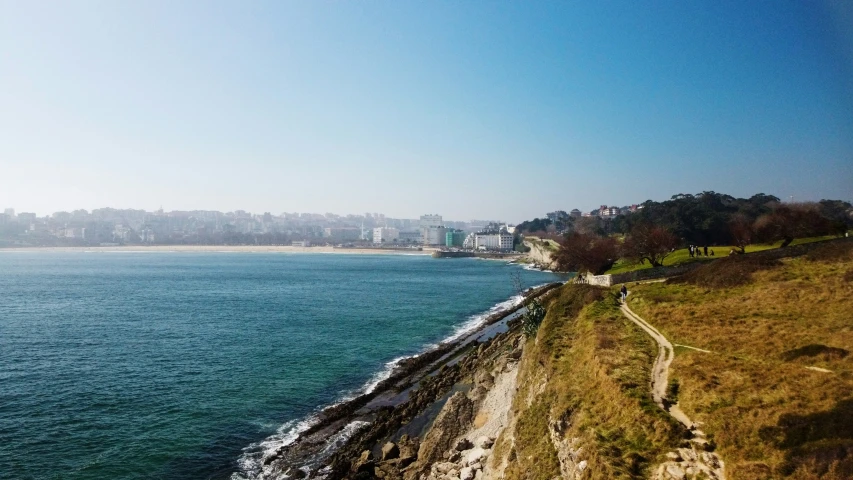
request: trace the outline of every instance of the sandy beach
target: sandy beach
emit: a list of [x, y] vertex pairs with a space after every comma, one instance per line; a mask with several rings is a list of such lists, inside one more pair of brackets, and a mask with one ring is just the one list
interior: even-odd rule
[[429, 255], [435, 250], [427, 247], [422, 250], [367, 248], [339, 248], [328, 246], [318, 246], [306, 247], [284, 246], [245, 245], [237, 246], [193, 245], [154, 245], [150, 246], [138, 245], [130, 246], [96, 246], [74, 247], [40, 247], [0, 248], [0, 253], [5, 252], [87, 252], [92, 253], [125, 252], [129, 253], [140, 252], [170, 252], [193, 253], [316, 253], [339, 254], [374, 254], [419, 255]]

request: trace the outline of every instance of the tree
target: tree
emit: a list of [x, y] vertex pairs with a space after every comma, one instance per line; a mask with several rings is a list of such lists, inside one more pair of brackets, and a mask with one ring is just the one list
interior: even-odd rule
[[735, 213], [731, 218], [728, 224], [729, 231], [734, 245], [740, 248], [741, 253], [745, 253], [745, 247], [751, 243], [753, 235], [753, 225], [749, 218], [744, 214], [740, 213]]
[[662, 262], [673, 250], [678, 242], [677, 237], [668, 230], [659, 226], [637, 225], [626, 238], [622, 246], [622, 255], [626, 258], [641, 263], [648, 261], [653, 266], [662, 266]]
[[824, 199], [819, 202], [819, 207], [822, 215], [832, 222], [832, 230], [834, 234], [843, 235], [849, 228], [853, 227], [853, 206], [848, 202], [837, 200], [828, 200]]
[[512, 280], [515, 288], [519, 295], [523, 297], [523, 311], [520, 316], [521, 318], [522, 330], [527, 338], [534, 338], [546, 314], [546, 310], [544, 306], [532, 292], [528, 295], [525, 295], [522, 282], [519, 274], [516, 271], [512, 276]]
[[545, 231], [552, 222], [547, 218], [536, 218], [529, 221], [525, 221], [517, 225], [516, 230], [520, 232], [527, 232], [531, 233], [536, 232]]
[[590, 216], [588, 217], [582, 217], [575, 222], [574, 227], [574, 231], [581, 234], [597, 236], [597, 235], [601, 236], [604, 232], [602, 228], [600, 216]]
[[781, 247], [786, 247], [796, 238], [826, 235], [832, 233], [832, 222], [822, 215], [816, 203], [784, 204], [775, 204], [773, 211], [758, 218], [755, 223], [755, 232], [758, 239], [763, 242], [770, 243], [782, 240]]
[[560, 247], [554, 257], [556, 268], [560, 271], [590, 272], [594, 274], [600, 274], [612, 267], [618, 256], [617, 242], [611, 237], [603, 237], [582, 233], [573, 233], [565, 236], [560, 243]]

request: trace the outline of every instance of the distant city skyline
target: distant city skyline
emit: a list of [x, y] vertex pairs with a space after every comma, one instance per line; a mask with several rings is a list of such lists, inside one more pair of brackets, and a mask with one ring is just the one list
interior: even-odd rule
[[[202, 211], [223, 213], [246, 212], [255, 215], [262, 215], [267, 212], [275, 215], [296, 214], [348, 216], [379, 215], [393, 219], [416, 219], [423, 215], [435, 213], [433, 210], [425, 209], [417, 213], [406, 215], [394, 215], [378, 210], [369, 210], [361, 212], [331, 211], [301, 211], [285, 209], [281, 210], [266, 208], [255, 210], [244, 208], [220, 209], [214, 208], [168, 208], [162, 205], [152, 208], [118, 207], [109, 205], [92, 208], [61, 208], [49, 211], [37, 211], [33, 209], [19, 208], [13, 205], [0, 205], [0, 212], [12, 209], [17, 213], [34, 213], [39, 217], [46, 217], [55, 213], [66, 212], [70, 213], [79, 210], [90, 212], [102, 209], [129, 210], [137, 210], [154, 213], [162, 209], [163, 213]], [[519, 219], [505, 217], [498, 212], [492, 215], [466, 218], [462, 217], [443, 215], [446, 220], [461, 221], [483, 220], [488, 221], [501, 221], [511, 224], [515, 224], [536, 218], [544, 218], [550, 212], [562, 210], [568, 212], [576, 208], [585, 213], [597, 210], [604, 205], [618, 208], [641, 204], [649, 200], [658, 202], [669, 200], [672, 196], [680, 193], [687, 194], [697, 194], [702, 192], [676, 192], [657, 198], [650, 198], [622, 203], [614, 202], [603, 199], [599, 201], [590, 201], [588, 205], [555, 205]], [[719, 192], [741, 198], [748, 198], [755, 194], [762, 193], [776, 196], [783, 202], [814, 202], [825, 199], [852, 201], [845, 198], [798, 198], [794, 196], [779, 195], [771, 192], [753, 192], [741, 195], [733, 195], [728, 192]], [[711, 191], [707, 189], [701, 191]]]
[[788, 200], [853, 199], [853, 2], [775, 2], [651, 3], [403, 2], [372, 3], [278, 2], [20, 2], [0, 0], [0, 207], [45, 214], [60, 210], [114, 208], [272, 212], [382, 212], [393, 218], [414, 218], [425, 212], [441, 212], [447, 219], [496, 218], [516, 223], [561, 208], [592, 209], [603, 203], [619, 206], [710, 190], [744, 198], [762, 192]]

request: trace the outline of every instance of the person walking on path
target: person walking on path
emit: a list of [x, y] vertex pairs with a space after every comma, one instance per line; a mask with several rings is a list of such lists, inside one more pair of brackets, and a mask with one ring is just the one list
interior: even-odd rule
[[623, 303], [627, 300], [626, 299], [628, 291], [625, 285], [623, 284], [620, 290], [621, 295], [621, 299]]
[[708, 247], [706, 244], [704, 247], [704, 256], [708, 257]]

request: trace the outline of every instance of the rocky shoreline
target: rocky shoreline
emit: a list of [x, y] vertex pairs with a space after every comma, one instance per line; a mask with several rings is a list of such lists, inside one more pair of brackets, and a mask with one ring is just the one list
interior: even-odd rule
[[[257, 476], [261, 479], [306, 478], [438, 478], [453, 472], [457, 478], [465, 467], [472, 480], [477, 471], [482, 471], [488, 448], [496, 435], [494, 425], [481, 432], [486, 434], [462, 441], [463, 429], [481, 430], [490, 421], [480, 418], [478, 427], [474, 429], [476, 416], [506, 366], [516, 364], [521, 354], [521, 337], [514, 325], [523, 303], [488, 317], [478, 329], [454, 341], [445, 343], [430, 351], [400, 361], [391, 376], [377, 385], [372, 391], [349, 401], [326, 408], [318, 416], [317, 420], [293, 442], [270, 453], [263, 460], [263, 472]], [[547, 295], [562, 283], [552, 283], [526, 292], [525, 298]], [[456, 469], [448, 466], [455, 461]]]

